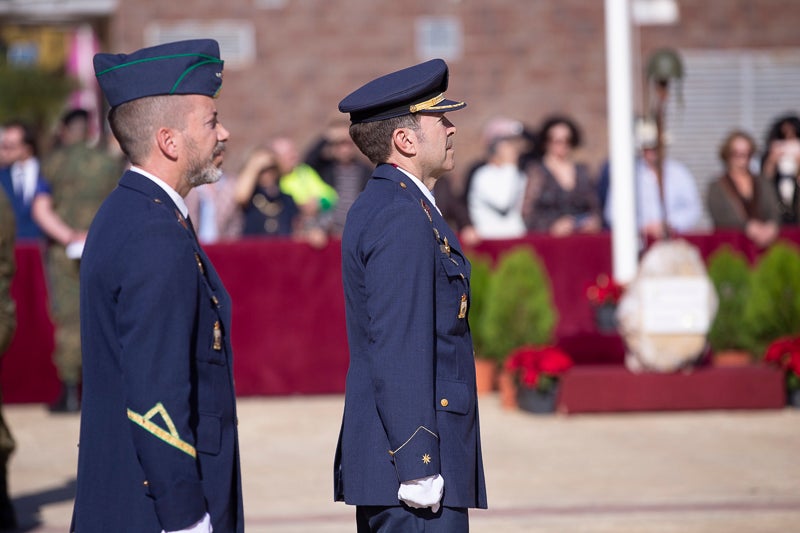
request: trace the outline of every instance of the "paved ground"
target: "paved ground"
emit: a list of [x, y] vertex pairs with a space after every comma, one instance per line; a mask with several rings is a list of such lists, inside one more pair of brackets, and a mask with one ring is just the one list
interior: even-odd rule
[[[472, 533], [572, 532], [601, 533], [688, 533], [697, 532], [757, 533], [800, 532], [800, 410], [552, 416], [542, 416], [500, 409], [496, 396], [481, 397], [482, 429], [490, 511], [471, 511]], [[241, 399], [239, 404], [247, 532], [288, 533], [354, 533], [353, 508], [332, 501], [331, 466], [343, 400], [341, 396]], [[10, 465], [10, 487], [24, 531], [64, 533], [68, 528], [74, 491], [79, 417], [49, 414], [42, 405], [5, 406], [5, 415], [19, 445]]]

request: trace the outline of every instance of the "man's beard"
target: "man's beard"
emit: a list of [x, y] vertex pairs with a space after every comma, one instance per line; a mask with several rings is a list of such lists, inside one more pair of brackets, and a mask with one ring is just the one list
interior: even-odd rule
[[[210, 158], [204, 161], [199, 158], [193, 158], [187, 173], [187, 181], [193, 188], [205, 184], [210, 184], [219, 181], [222, 175], [222, 171], [215, 163], [216, 158], [220, 156], [225, 148], [224, 142], [218, 142]], [[192, 145], [191, 148], [194, 156], [196, 146]]]

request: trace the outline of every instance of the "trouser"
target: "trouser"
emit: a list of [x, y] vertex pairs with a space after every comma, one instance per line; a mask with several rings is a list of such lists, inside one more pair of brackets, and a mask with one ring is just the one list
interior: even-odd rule
[[48, 276], [51, 310], [55, 328], [55, 348], [53, 359], [61, 382], [68, 385], [79, 385], [81, 378], [81, 355], [79, 305], [79, 261], [67, 258], [63, 246], [51, 246], [48, 250]]
[[433, 513], [430, 508], [416, 509], [404, 506], [356, 506], [357, 533], [468, 533], [469, 527], [468, 510], [464, 508], [441, 507], [437, 513]]

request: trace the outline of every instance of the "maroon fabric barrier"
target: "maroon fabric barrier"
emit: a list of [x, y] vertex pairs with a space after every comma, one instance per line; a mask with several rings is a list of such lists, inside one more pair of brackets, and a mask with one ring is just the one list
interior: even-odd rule
[[2, 389], [3, 401], [9, 403], [48, 402], [55, 401], [60, 391], [60, 386], [56, 371], [51, 359], [54, 344], [53, 335], [53, 326], [48, 313], [47, 293], [42, 256], [39, 246], [30, 244], [16, 246], [15, 253], [17, 271], [11, 286], [11, 293], [17, 304], [17, 328], [13, 341], [3, 357], [0, 378]]
[[[338, 393], [343, 391], [348, 360], [340, 263], [339, 241], [332, 241], [321, 251], [293, 241], [251, 239], [205, 247], [233, 298], [232, 342], [234, 347], [236, 387], [239, 395], [270, 395]], [[558, 238], [536, 235], [513, 241], [486, 241], [470, 254], [482, 253], [497, 258], [505, 251], [519, 245], [530, 245], [542, 259], [551, 277], [555, 302], [560, 318], [556, 333], [558, 344], [571, 354], [578, 364], [622, 364], [624, 348], [619, 336], [597, 333], [592, 312], [585, 295], [585, 288], [596, 279], [597, 274], [611, 272], [611, 240], [608, 234]], [[12, 292], [18, 304], [19, 324], [15, 339], [4, 359], [0, 381], [6, 402], [50, 402], [58, 396], [58, 381], [51, 360], [53, 345], [53, 327], [48, 317], [45, 280], [39, 248], [22, 244], [17, 247], [18, 272], [12, 285]], [[759, 253], [740, 233], [727, 233], [687, 236], [705, 258], [726, 242], [754, 259]], [[783, 232], [786, 239], [800, 243], [800, 230]]]

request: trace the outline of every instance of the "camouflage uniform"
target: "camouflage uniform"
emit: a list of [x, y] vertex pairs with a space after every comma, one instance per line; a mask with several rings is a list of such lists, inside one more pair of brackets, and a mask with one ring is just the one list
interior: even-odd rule
[[[121, 163], [99, 148], [93, 148], [84, 143], [76, 143], [59, 149], [52, 153], [43, 164], [43, 173], [51, 184], [54, 209], [64, 222], [76, 230], [87, 230], [99, 206], [115, 186], [122, 169]], [[48, 276], [51, 311], [55, 326], [55, 346], [54, 361], [61, 383], [75, 387], [81, 380], [81, 355], [79, 313], [79, 261], [67, 258], [64, 245], [52, 244], [47, 251]]]
[[[7, 196], [4, 191], [0, 188], [0, 357], [5, 352], [12, 340], [16, 325], [16, 313], [15, 304], [10, 293], [10, 286], [15, 270], [14, 246], [15, 224], [13, 210]], [[0, 411], [0, 528], [5, 529], [15, 526], [16, 521], [12, 505], [7, 493], [7, 465], [9, 458], [15, 447], [15, 443]], [[2, 391], [0, 391], [0, 405], [2, 401]]]

